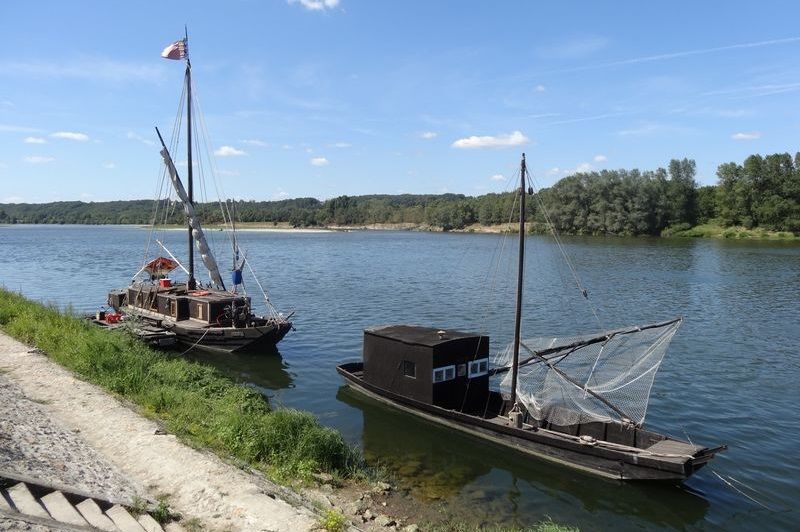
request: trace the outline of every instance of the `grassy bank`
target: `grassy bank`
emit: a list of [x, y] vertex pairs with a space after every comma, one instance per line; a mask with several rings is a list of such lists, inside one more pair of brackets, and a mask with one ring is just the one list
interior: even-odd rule
[[131, 337], [94, 327], [85, 320], [60, 312], [55, 308], [32, 302], [17, 294], [0, 288], [0, 329], [22, 342], [35, 346], [55, 361], [73, 371], [84, 379], [100, 386], [138, 405], [144, 414], [163, 422], [167, 430], [193, 445], [211, 449], [222, 455], [239, 459], [281, 481], [309, 478], [314, 472], [326, 472], [341, 477], [352, 477], [364, 472], [363, 461], [359, 452], [346, 444], [339, 432], [323, 426], [309, 413], [285, 409], [272, 410], [265, 398], [256, 391], [234, 383], [214, 369], [174, 356], [152, 350]]
[[771, 231], [761, 228], [747, 228], [739, 226], [725, 227], [721, 225], [713, 223], [708, 223], [691, 227], [687, 225], [667, 228], [663, 231], [661, 236], [666, 237], [716, 238], [733, 239], [778, 240], [800, 240], [800, 236], [787, 231]]

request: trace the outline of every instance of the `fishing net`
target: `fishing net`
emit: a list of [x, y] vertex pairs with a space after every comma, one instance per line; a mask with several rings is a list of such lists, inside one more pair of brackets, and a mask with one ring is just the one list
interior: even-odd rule
[[[670, 342], [681, 323], [681, 318], [664, 323], [618, 330], [587, 336], [536, 338], [521, 341], [519, 359], [517, 392], [519, 400], [535, 419], [563, 426], [596, 421], [611, 421], [628, 420], [638, 425], [644, 422], [653, 381]], [[492, 357], [493, 373], [493, 385], [503, 391], [510, 391], [512, 374], [510, 369], [514, 348], [510, 345]]]

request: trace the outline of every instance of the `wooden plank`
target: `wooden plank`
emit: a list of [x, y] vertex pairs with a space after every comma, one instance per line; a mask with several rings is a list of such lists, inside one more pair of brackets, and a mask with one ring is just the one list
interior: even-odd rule
[[114, 505], [113, 507], [106, 511], [106, 514], [122, 532], [145, 532], [145, 530], [134, 517], [130, 515], [124, 507], [119, 505]]
[[109, 532], [118, 530], [117, 529], [113, 522], [101, 510], [94, 500], [88, 498], [76, 505], [76, 509], [80, 512], [83, 517], [91, 526], [101, 530], [109, 531]]
[[148, 532], [164, 532], [162, 527], [153, 517], [146, 513], [140, 515], [137, 519], [140, 525]]
[[33, 496], [27, 487], [24, 483], [19, 483], [7, 489], [7, 493], [12, 503], [20, 513], [48, 519], [51, 517], [44, 508]]
[[696, 452], [698, 448], [690, 444], [678, 441], [666, 439], [658, 442], [647, 449], [647, 451], [658, 453], [684, 455], [692, 455]]
[[65, 497], [60, 491], [55, 491], [39, 499], [41, 503], [54, 519], [60, 522], [69, 524], [85, 526], [88, 524], [79, 513]]

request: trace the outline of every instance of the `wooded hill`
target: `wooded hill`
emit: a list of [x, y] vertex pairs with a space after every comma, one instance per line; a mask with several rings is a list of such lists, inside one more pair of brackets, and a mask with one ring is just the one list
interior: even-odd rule
[[[698, 187], [695, 178], [695, 161], [687, 159], [670, 161], [667, 167], [654, 170], [608, 170], [570, 175], [539, 193], [539, 201], [527, 201], [529, 219], [543, 223], [545, 210], [558, 231], [571, 234], [659, 235], [667, 228], [673, 231], [712, 221], [723, 226], [739, 225], [800, 234], [800, 152], [794, 156], [786, 153], [764, 156], [752, 155], [741, 164], [731, 162], [718, 166], [718, 185]], [[273, 201], [236, 201], [237, 219], [244, 222], [287, 223], [297, 227], [340, 226], [398, 223], [425, 225], [449, 230], [460, 229], [473, 224], [492, 225], [513, 221], [514, 194], [510, 192], [469, 197], [461, 194], [340, 196], [326, 201], [308, 198]], [[152, 222], [155, 202], [150, 200], [102, 202], [59, 202], [40, 204], [0, 204], [0, 223], [147, 224]], [[217, 202], [197, 206], [206, 223], [220, 223], [222, 219]], [[183, 224], [182, 206], [172, 204], [166, 222]]]

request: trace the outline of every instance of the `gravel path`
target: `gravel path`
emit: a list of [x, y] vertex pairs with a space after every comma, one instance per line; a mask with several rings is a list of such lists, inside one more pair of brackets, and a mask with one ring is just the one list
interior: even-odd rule
[[43, 406], [24, 395], [21, 389], [4, 375], [0, 373], [0, 472], [26, 479], [37, 480], [44, 484], [54, 484], [73, 489], [102, 499], [127, 502], [143, 492], [129, 481], [110, 463], [85, 443], [78, 433], [65, 429], [43, 410]]
[[[145, 486], [150, 493], [168, 495], [171, 508], [187, 518], [198, 518], [204, 530], [273, 530], [302, 531], [315, 529], [318, 517], [306, 508], [293, 506], [278, 497], [282, 490], [225, 462], [210, 453], [190, 448], [180, 443], [174, 435], [163, 434], [155, 422], [144, 418], [102, 389], [75, 378], [70, 372], [28, 347], [0, 332], [0, 372], [6, 385], [0, 396], [2, 429], [25, 420], [21, 434], [13, 438], [5, 461], [32, 458], [31, 463], [21, 466], [41, 473], [49, 469], [58, 469], [64, 480], [85, 482], [95, 488], [131, 489], [131, 485]], [[59, 439], [75, 442], [83, 440], [88, 446], [77, 443], [69, 445], [70, 458], [60, 454], [64, 448], [56, 446]], [[22, 419], [36, 411], [53, 422], [49, 425]], [[128, 488], [114, 484], [118, 478], [129, 479]], [[0, 447], [6, 447], [6, 440], [1, 440]], [[33, 445], [41, 437], [42, 443]], [[37, 449], [35, 458], [31, 449]]]

